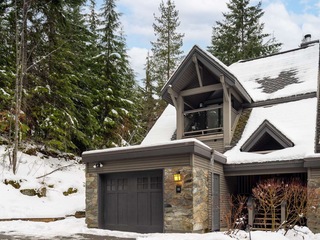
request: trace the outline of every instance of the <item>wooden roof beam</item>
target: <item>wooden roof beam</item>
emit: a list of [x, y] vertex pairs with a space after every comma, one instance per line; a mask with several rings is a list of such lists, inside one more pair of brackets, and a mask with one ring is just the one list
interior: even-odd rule
[[194, 53], [192, 60], [193, 58], [193, 61], [195, 65], [198, 79], [199, 85], [201, 88], [203, 85], [202, 78], [200, 72], [200, 68], [198, 62], [198, 60], [195, 54]]
[[177, 102], [178, 94], [172, 89], [172, 85], [169, 85], [168, 89], [168, 93], [169, 93], [173, 103], [176, 109], [177, 109], [178, 105]]
[[204, 93], [211, 92], [222, 89], [222, 84], [212, 84], [214, 85], [209, 85], [196, 88], [188, 89], [180, 92], [180, 95], [184, 97], [187, 96], [199, 94]]

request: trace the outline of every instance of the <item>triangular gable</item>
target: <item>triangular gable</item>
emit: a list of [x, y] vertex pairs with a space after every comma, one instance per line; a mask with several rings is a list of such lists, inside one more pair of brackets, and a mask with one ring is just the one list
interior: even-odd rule
[[267, 120], [265, 120], [249, 138], [243, 145], [241, 148], [241, 151], [246, 152], [266, 152], [271, 151], [278, 150], [294, 146], [294, 143], [283, 134], [274, 126]]
[[[170, 78], [163, 88], [161, 95], [164, 100], [174, 106], [174, 102], [170, 94], [170, 89], [179, 94], [181, 93], [184, 98], [186, 94], [190, 99], [186, 100], [192, 104], [199, 104], [197, 101], [201, 102], [215, 92], [220, 83], [220, 76], [224, 76], [226, 86], [234, 89], [244, 101], [242, 102], [250, 103], [252, 99], [247, 92], [239, 82], [233, 73], [229, 71], [228, 67], [208, 52], [195, 45], [190, 51], [174, 73]], [[197, 100], [191, 98], [190, 95], [197, 95]], [[198, 96], [201, 95], [203, 99]], [[195, 106], [191, 106], [191, 108]]]

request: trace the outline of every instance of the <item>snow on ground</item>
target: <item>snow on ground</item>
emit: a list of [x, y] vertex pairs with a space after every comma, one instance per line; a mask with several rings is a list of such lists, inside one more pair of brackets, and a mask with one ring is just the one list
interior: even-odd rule
[[[21, 221], [9, 221], [0, 223], [0, 234], [13, 235], [17, 236], [18, 235], [28, 237], [52, 239], [58, 237], [71, 237], [74, 239], [81, 238], [78, 234], [87, 234], [101, 236], [109, 236], [121, 238], [133, 238], [139, 240], [208, 240], [249, 240], [249, 233], [244, 231], [240, 231], [230, 236], [223, 232], [215, 232], [202, 234], [190, 233], [169, 233], [165, 234], [161, 233], [144, 234], [129, 232], [114, 231], [98, 229], [91, 229], [87, 228], [84, 219], [77, 219], [73, 217], [70, 217], [64, 220], [48, 223]], [[285, 236], [284, 231], [274, 232], [255, 231], [251, 232], [251, 240], [264, 240], [268, 239], [277, 240], [320, 240], [320, 234], [313, 234], [308, 228], [302, 227], [304, 228], [297, 228], [294, 230], [289, 230]]]
[[[21, 218], [36, 218], [63, 217], [85, 209], [85, 191], [84, 187], [85, 177], [85, 171], [84, 166], [76, 161], [52, 158], [52, 157], [47, 158], [40, 154], [35, 156], [19, 153], [19, 160], [18, 171], [15, 176], [7, 165], [9, 161], [6, 152], [6, 146], [0, 146], [0, 219]], [[241, 231], [232, 237], [222, 232], [218, 232], [202, 234], [165, 234], [159, 233], [147, 234], [113, 231], [98, 229], [91, 229], [87, 228], [84, 218], [79, 219], [72, 217], [67, 217], [66, 219], [49, 223], [25, 221], [0, 221], [0, 236], [4, 235], [21, 236], [37, 239], [54, 239], [62, 237], [70, 237], [73, 239], [81, 239], [80, 234], [86, 234], [102, 236], [110, 236], [122, 238], [132, 238], [140, 240], [191, 240], [195, 239], [200, 240], [245, 240], [249, 239], [249, 233]], [[314, 234], [306, 228], [300, 228], [295, 231], [291, 230], [284, 237], [284, 232], [266, 232], [256, 231], [251, 233], [252, 239], [257, 240], [273, 239], [274, 240], [320, 240], [320, 234]], [[47, 196], [40, 198], [36, 196], [31, 197], [20, 194], [20, 189], [28, 188], [38, 189], [45, 186], [47, 190]], [[5, 180], [15, 180], [19, 182], [21, 187], [16, 189], [10, 185], [3, 184]], [[64, 197], [63, 192], [68, 190], [68, 188], [76, 188], [78, 192]], [[40, 177], [55, 170], [60, 169], [44, 177]]]
[[[62, 217], [73, 214], [77, 211], [82, 211], [85, 209], [84, 186], [85, 177], [84, 166], [76, 161], [52, 158], [52, 157], [47, 158], [41, 154], [37, 156], [32, 156], [19, 152], [19, 161], [17, 175], [13, 174], [8, 165], [9, 161], [6, 151], [6, 146], [0, 146], [0, 219], [17, 218], [29, 218]], [[40, 189], [46, 187], [46, 197], [39, 198], [38, 196], [27, 196], [20, 193], [20, 189]], [[21, 186], [18, 190], [12, 186], [3, 182], [11, 180], [18, 182]], [[77, 192], [66, 196], [62, 193], [66, 191], [70, 188], [77, 189]], [[51, 172], [61, 167], [61, 169], [47, 176], [40, 177]]]

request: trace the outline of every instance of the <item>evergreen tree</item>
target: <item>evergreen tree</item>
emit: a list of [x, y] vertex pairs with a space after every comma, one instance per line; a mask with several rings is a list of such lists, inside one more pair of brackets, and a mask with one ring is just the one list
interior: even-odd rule
[[153, 55], [151, 60], [155, 65], [154, 71], [152, 76], [157, 85], [157, 94], [160, 96], [161, 89], [174, 71], [181, 60], [181, 56], [183, 52], [181, 48], [183, 44], [183, 40], [184, 34], [178, 33], [177, 30], [180, 24], [179, 18], [178, 14], [180, 13], [176, 10], [174, 2], [170, 0], [167, 0], [165, 4], [162, 0], [159, 7], [160, 17], [154, 16], [156, 22], [153, 24], [154, 32], [156, 39], [154, 42], [151, 42], [152, 46], [152, 55]]
[[177, 67], [182, 57], [183, 52], [182, 49], [184, 34], [176, 32], [180, 24], [178, 13], [173, 0], [167, 0], [166, 3], [162, 0], [159, 6], [160, 16], [159, 18], [154, 14], [155, 21], [153, 24], [154, 33], [156, 37], [155, 41], [151, 42], [152, 46], [152, 56], [148, 56], [146, 66], [145, 88], [143, 92], [143, 99], [145, 99], [148, 111], [144, 117], [146, 121], [144, 125], [146, 131], [148, 131], [163, 111], [166, 105], [166, 104], [161, 98], [161, 89]]
[[217, 21], [213, 29], [211, 44], [208, 48], [209, 51], [223, 62], [228, 65], [239, 60], [244, 59], [253, 58], [273, 53], [278, 52], [282, 44], [277, 42], [271, 34], [263, 33], [264, 24], [260, 22], [264, 13], [261, 8], [261, 1], [255, 6], [250, 6], [250, 0], [231, 0], [227, 5], [229, 12], [223, 14], [224, 18], [223, 22]]
[[101, 10], [100, 18], [102, 19], [100, 32], [101, 38], [99, 46], [101, 54], [96, 58], [99, 68], [100, 74], [95, 102], [95, 108], [97, 111], [100, 128], [99, 135], [100, 137], [96, 140], [100, 147], [105, 147], [120, 146], [128, 144], [132, 134], [131, 130], [135, 127], [135, 108], [136, 98], [134, 90], [135, 84], [133, 71], [130, 67], [126, 47], [125, 39], [119, 19], [121, 14], [116, 11], [116, 5], [114, 0], [105, 0], [104, 4]]
[[157, 104], [156, 105], [157, 100], [153, 98], [157, 95], [152, 75], [154, 67], [152, 61], [151, 63], [151, 58], [148, 51], [148, 54], [146, 58], [145, 71], [145, 77], [143, 80], [143, 86], [145, 87], [141, 87], [139, 93], [140, 91], [141, 99], [140, 97], [141, 104], [139, 105], [143, 106], [140, 109], [141, 115], [140, 120], [140, 124], [142, 127], [141, 135], [145, 135], [151, 128], [155, 122], [155, 121], [157, 117], [157, 108], [156, 110]]

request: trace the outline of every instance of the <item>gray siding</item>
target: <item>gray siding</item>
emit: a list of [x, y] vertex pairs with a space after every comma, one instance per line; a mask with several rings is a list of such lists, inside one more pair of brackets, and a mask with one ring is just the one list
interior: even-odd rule
[[201, 137], [197, 137], [198, 140], [201, 141], [208, 146], [214, 150], [218, 151], [218, 152], [222, 153], [224, 152], [224, 148], [223, 135], [221, 134], [217, 135], [213, 135]]
[[129, 159], [121, 160], [103, 161], [103, 167], [99, 168], [93, 168], [94, 163], [87, 163], [87, 173], [106, 173], [119, 172], [138, 171], [158, 169], [180, 166], [189, 166], [191, 161], [189, 153], [184, 155], [171, 156], [161, 157], [143, 158], [139, 159]]
[[311, 168], [310, 170], [310, 174], [309, 179], [316, 179], [318, 178], [319, 180], [320, 176], [320, 168]]
[[195, 167], [198, 167], [210, 170], [211, 166], [211, 164], [210, 159], [207, 159], [197, 155], [193, 155], [193, 161], [192, 165]]
[[226, 209], [228, 209], [228, 201], [226, 201], [227, 197], [228, 196], [230, 195], [230, 191], [229, 191], [224, 173], [223, 169], [223, 165], [220, 163], [215, 162], [214, 165], [214, 173], [220, 175], [220, 205], [221, 209], [220, 214], [220, 227], [223, 228], [227, 228], [226, 223], [224, 220], [224, 216], [226, 212]]

